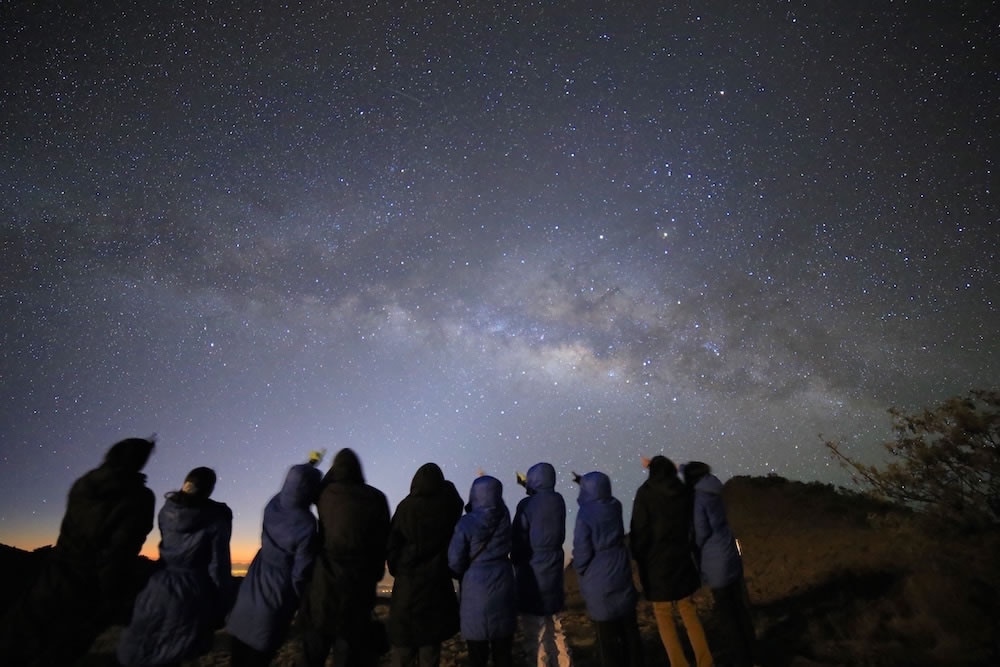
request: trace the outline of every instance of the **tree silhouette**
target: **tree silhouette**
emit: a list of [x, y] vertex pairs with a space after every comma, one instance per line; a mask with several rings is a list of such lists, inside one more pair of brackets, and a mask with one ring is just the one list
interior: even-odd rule
[[895, 408], [890, 409], [895, 437], [882, 445], [891, 457], [885, 466], [863, 464], [847, 455], [837, 441], [824, 441], [834, 458], [851, 473], [854, 481], [868, 486], [872, 495], [922, 511], [929, 516], [947, 521], [962, 529], [975, 529], [1000, 525], [1000, 391], [972, 390], [967, 395], [950, 398], [935, 407], [909, 415]]

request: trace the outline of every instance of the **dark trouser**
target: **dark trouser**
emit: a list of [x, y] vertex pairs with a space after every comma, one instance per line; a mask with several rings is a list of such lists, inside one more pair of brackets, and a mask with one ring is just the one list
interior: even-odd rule
[[601, 663], [605, 667], [641, 667], [643, 663], [642, 641], [638, 627], [636, 615], [634, 611], [618, 618], [608, 621], [594, 621], [597, 633], [598, 647]]
[[235, 637], [231, 637], [231, 663], [232, 667], [269, 667], [272, 657], [272, 653], [259, 651], [249, 646]]
[[754, 663], [755, 643], [755, 634], [744, 580], [741, 576], [738, 580], [722, 588], [712, 589], [717, 619], [725, 641], [726, 657], [736, 667], [749, 667]]
[[513, 667], [513, 636], [504, 638], [489, 640], [466, 640], [468, 650], [470, 667], [486, 667], [492, 655], [493, 667]]
[[439, 643], [415, 647], [410, 647], [392, 646], [392, 663], [393, 667], [436, 667], [440, 666], [441, 646]]

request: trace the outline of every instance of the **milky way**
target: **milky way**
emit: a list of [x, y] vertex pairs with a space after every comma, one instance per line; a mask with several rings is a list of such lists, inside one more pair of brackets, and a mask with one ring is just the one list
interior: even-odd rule
[[145, 472], [159, 498], [196, 465], [211, 465], [221, 477], [215, 495], [235, 510], [234, 554], [256, 546], [262, 507], [289, 467], [315, 448], [355, 448], [369, 480], [398, 504], [419, 464], [436, 460], [464, 494], [479, 468], [503, 479], [511, 506], [521, 497], [513, 473], [543, 459], [557, 466], [560, 489], [575, 507], [570, 471], [605, 470], [627, 508], [642, 478], [641, 454], [705, 460], [724, 478], [749, 473], [846, 484], [847, 476], [827, 457], [819, 436], [843, 440], [850, 454], [875, 462], [889, 431], [888, 407], [921, 408], [975, 387], [996, 388], [998, 315], [997, 76], [996, 6], [982, 2], [833, 6], [826, 3], [693, 3], [697, 9], [651, 1], [638, 10], [594, 3], [410, 3], [296, 3], [292, 8], [223, 1], [68, 9], [57, 3], [13, 3], [1, 10], [0, 171], [3, 267], [0, 456], [0, 542], [31, 548], [54, 541], [69, 485], [121, 437], [158, 433], [159, 445]]

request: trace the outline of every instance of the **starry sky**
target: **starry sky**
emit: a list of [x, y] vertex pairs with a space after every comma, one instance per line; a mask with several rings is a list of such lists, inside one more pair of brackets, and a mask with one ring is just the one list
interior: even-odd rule
[[914, 409], [997, 382], [1000, 223], [997, 59], [1000, 9], [987, 2], [638, 2], [265, 2], [184, 0], [168, 3], [4, 3], [0, 11], [0, 216], [3, 289], [0, 293], [0, 542], [29, 549], [54, 542], [69, 486], [121, 438], [158, 433], [159, 444], [145, 471], [159, 504], [193, 466], [209, 465], [220, 474], [215, 496], [234, 508], [233, 558], [249, 558], [258, 543], [261, 511], [289, 467], [317, 448], [357, 450], [367, 478], [397, 505], [419, 464], [436, 460], [464, 495], [479, 469], [501, 477], [511, 509], [522, 496], [513, 474], [543, 459], [554, 464], [573, 519], [576, 495], [569, 472], [606, 471], [627, 509], [644, 476], [640, 455], [707, 460], [721, 477], [770, 474], [840, 484], [849, 478], [828, 456], [819, 436], [840, 439], [854, 457], [874, 462], [890, 433], [889, 406]]

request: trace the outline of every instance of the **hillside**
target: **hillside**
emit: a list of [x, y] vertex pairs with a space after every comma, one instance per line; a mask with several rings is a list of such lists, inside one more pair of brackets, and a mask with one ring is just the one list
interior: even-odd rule
[[[1000, 548], [998, 534], [969, 536], [930, 534], [918, 517], [823, 484], [788, 481], [778, 477], [755, 478], [739, 477], [727, 481], [724, 492], [731, 520], [740, 541], [759, 640], [760, 664], [769, 667], [987, 666], [1000, 664], [1000, 648], [995, 638], [1000, 634], [1000, 576], [993, 561]], [[584, 611], [572, 567], [568, 572], [566, 625], [577, 667], [597, 665], [594, 633]], [[639, 605], [640, 624], [647, 652], [646, 665], [668, 665], [648, 603]], [[83, 665], [111, 665], [118, 628], [113, 628], [97, 641]], [[190, 664], [228, 666], [227, 639], [222, 631], [217, 636], [216, 651]], [[8, 582], [14, 567], [26, 567], [26, 553], [7, 548], [0, 552]], [[443, 666], [464, 664], [464, 646], [457, 638], [444, 647]], [[710, 641], [717, 635], [707, 590], [697, 596]], [[283, 666], [294, 665], [295, 641], [290, 641], [273, 664]], [[518, 664], [529, 664], [519, 655]]]

